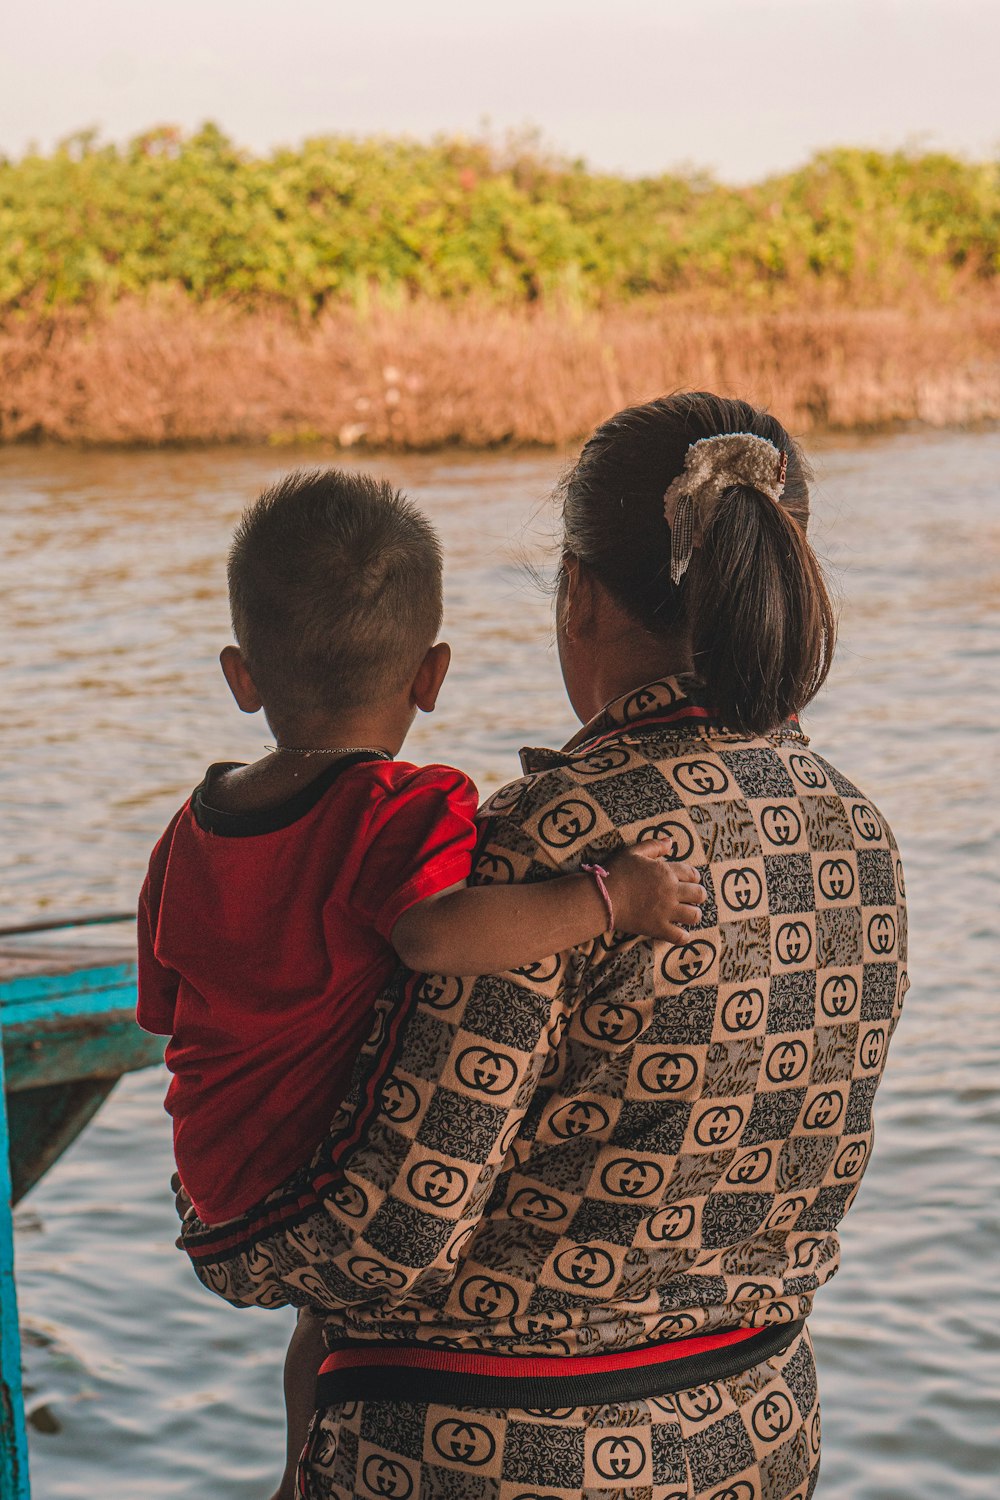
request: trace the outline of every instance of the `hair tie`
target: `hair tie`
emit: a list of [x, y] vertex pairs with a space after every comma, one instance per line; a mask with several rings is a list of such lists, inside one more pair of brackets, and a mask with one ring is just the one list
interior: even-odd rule
[[702, 545], [706, 528], [720, 496], [729, 488], [743, 486], [758, 490], [777, 504], [783, 491], [787, 470], [788, 454], [769, 440], [750, 433], [732, 433], [699, 439], [688, 447], [682, 472], [667, 488], [664, 495], [664, 514], [670, 529], [670, 575], [673, 585], [678, 585], [688, 569], [694, 548]]

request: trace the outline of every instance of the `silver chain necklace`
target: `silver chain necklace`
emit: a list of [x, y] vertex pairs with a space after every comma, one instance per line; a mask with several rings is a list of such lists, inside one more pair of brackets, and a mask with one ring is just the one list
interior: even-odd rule
[[318, 748], [314, 749], [293, 747], [277, 745], [265, 745], [266, 750], [272, 754], [282, 753], [296, 755], [312, 755], [341, 756], [363, 754], [370, 754], [385, 760], [392, 760], [391, 754], [378, 747]]

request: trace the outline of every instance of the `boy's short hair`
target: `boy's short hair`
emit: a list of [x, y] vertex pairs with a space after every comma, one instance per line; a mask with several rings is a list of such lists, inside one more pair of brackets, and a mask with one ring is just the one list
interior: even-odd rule
[[414, 505], [387, 483], [365, 474], [333, 470], [296, 471], [264, 491], [244, 513], [236, 529], [228, 561], [229, 598], [236, 638], [266, 709], [281, 718], [324, 710], [332, 714], [383, 699], [407, 684], [440, 628], [442, 615], [441, 546], [433, 527]]

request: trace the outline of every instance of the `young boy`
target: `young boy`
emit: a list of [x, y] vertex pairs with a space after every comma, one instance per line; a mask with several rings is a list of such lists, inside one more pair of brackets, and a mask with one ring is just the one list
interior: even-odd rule
[[532, 885], [466, 886], [476, 839], [477, 789], [462, 772], [442, 766], [419, 767], [396, 759], [417, 711], [432, 712], [448, 668], [451, 649], [436, 638], [442, 618], [440, 546], [431, 525], [405, 498], [370, 477], [331, 471], [294, 474], [260, 496], [238, 526], [229, 558], [229, 591], [236, 642], [221, 651], [222, 671], [242, 711], [264, 710], [276, 746], [253, 765], [214, 764], [154, 848], [139, 907], [139, 1023], [167, 1037], [168, 1095], [180, 1181], [202, 1220], [215, 1224], [243, 1213], [308, 1160], [329, 1128], [369, 1024], [371, 1004], [400, 962], [414, 970], [455, 975], [502, 972], [586, 942], [611, 927], [683, 943], [705, 897], [694, 868], [663, 861], [664, 847], [654, 841], [615, 855], [607, 872], [598, 868]]

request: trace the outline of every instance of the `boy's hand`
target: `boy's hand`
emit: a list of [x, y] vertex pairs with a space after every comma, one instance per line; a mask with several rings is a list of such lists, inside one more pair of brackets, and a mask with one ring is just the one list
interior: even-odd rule
[[700, 924], [706, 893], [694, 866], [669, 860], [670, 840], [656, 839], [643, 842], [612, 857], [609, 862], [607, 883], [614, 911], [616, 930], [667, 940], [676, 945], [688, 943], [690, 927]]

